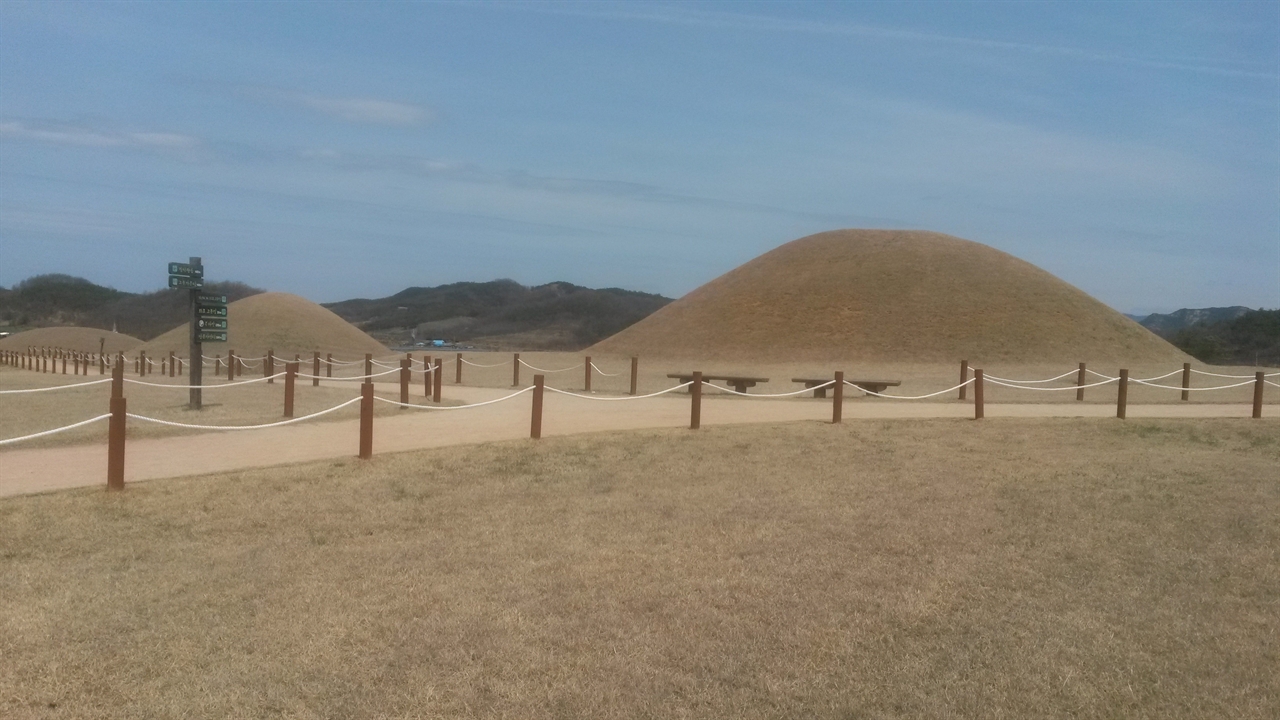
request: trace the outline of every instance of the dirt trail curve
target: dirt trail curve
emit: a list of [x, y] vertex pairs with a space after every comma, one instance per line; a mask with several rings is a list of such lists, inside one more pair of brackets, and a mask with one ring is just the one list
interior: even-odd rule
[[[357, 452], [358, 420], [306, 423], [254, 431], [206, 432], [184, 436], [129, 441], [127, 446], [126, 482], [215, 473], [327, 459], [353, 457]], [[400, 415], [375, 419], [374, 454], [465, 444], [528, 438], [531, 400], [528, 393], [508, 401], [478, 408], [452, 411], [403, 410]], [[597, 402], [548, 392], [544, 400], [543, 437], [603, 431], [688, 426], [690, 400], [683, 392], [627, 402]], [[106, 444], [87, 445], [0, 452], [0, 497], [105, 484]], [[703, 399], [702, 424], [711, 425], [830, 419], [831, 402], [810, 399], [774, 400], [717, 396], [709, 392]], [[953, 403], [923, 403], [856, 399], [845, 403], [843, 414], [846, 420], [898, 418], [971, 418], [972, 405]], [[986, 417], [1113, 417], [1116, 409], [1110, 404], [986, 404]], [[1129, 405], [1128, 417], [1249, 417], [1248, 405]], [[450, 397], [468, 404], [502, 397], [511, 391], [486, 388], [453, 388]], [[1264, 408], [1267, 417], [1276, 416], [1276, 407]]]

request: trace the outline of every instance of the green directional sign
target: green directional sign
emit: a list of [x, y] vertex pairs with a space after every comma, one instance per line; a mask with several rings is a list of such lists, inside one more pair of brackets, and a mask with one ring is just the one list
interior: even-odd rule
[[226, 306], [214, 306], [196, 305], [196, 315], [199, 317], [207, 317], [226, 318], [228, 313]]
[[205, 331], [201, 330], [196, 332], [196, 342], [200, 343], [213, 342], [227, 342], [227, 332], [209, 331]]
[[169, 288], [199, 288], [203, 287], [202, 279], [197, 277], [178, 276], [170, 275], [168, 281]]
[[196, 303], [203, 305], [227, 305], [227, 295], [216, 295], [200, 293], [201, 294], [197, 294]]
[[168, 274], [179, 276], [199, 278], [203, 277], [203, 265], [193, 265], [186, 263], [178, 263], [172, 262], [168, 264]]
[[201, 318], [197, 320], [197, 328], [200, 330], [226, 330], [228, 327], [228, 321], [224, 319]]

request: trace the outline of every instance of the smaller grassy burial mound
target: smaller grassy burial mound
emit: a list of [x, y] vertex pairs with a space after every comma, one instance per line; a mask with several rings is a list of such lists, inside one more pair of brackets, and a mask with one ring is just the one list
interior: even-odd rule
[[699, 359], [780, 362], [947, 362], [1074, 363], [1080, 361], [1108, 361], [1134, 363], [1180, 363], [1190, 359], [1164, 340], [1085, 293], [1032, 264], [980, 243], [932, 232], [884, 230], [841, 230], [816, 234], [787, 243], [707, 283], [627, 329], [591, 347], [591, 352]]
[[[233, 349], [241, 356], [261, 356], [271, 349], [280, 357], [302, 354], [308, 357], [314, 350], [344, 358], [357, 358], [369, 352], [382, 357], [390, 353], [388, 348], [332, 312], [304, 298], [286, 293], [270, 292], [256, 295], [231, 303], [228, 307], [229, 330], [227, 343], [204, 344], [205, 355], [224, 354]], [[142, 347], [148, 354], [161, 355], [173, 351], [185, 355], [189, 349], [188, 326], [184, 323]]]
[[20, 351], [30, 347], [43, 347], [58, 348], [80, 352], [98, 352], [100, 348], [104, 348], [106, 353], [129, 352], [143, 343], [140, 339], [128, 335], [95, 328], [75, 327], [48, 327], [29, 330], [0, 339], [0, 349]]

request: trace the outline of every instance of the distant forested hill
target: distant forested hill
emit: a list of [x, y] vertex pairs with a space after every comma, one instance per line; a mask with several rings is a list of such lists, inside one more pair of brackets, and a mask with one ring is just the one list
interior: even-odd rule
[[1169, 341], [1183, 351], [1203, 362], [1215, 364], [1260, 365], [1272, 367], [1280, 367], [1280, 310], [1251, 309], [1241, 306], [1215, 308], [1183, 309], [1167, 314], [1154, 314], [1142, 319], [1141, 324]]
[[[187, 294], [185, 290], [167, 289], [141, 294], [130, 293], [99, 285], [83, 278], [59, 274], [33, 276], [9, 288], [0, 288], [0, 324], [17, 330], [39, 327], [72, 325], [118, 331], [145, 340], [153, 338], [187, 321]], [[238, 282], [210, 282], [205, 285], [205, 292], [227, 295], [230, 302], [264, 291]]]
[[580, 349], [630, 326], [672, 300], [663, 296], [614, 288], [592, 289], [561, 281], [528, 288], [510, 279], [485, 282], [464, 282], [432, 287], [412, 287], [386, 298], [349, 300], [324, 306], [388, 344], [401, 344], [418, 340], [441, 339], [464, 342], [494, 349], [521, 347], [528, 349]]

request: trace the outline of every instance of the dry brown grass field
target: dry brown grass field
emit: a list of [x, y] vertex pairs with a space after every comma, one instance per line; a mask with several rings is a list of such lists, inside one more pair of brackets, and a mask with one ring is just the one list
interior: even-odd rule
[[1008, 420], [815, 423], [612, 434], [494, 444], [142, 484], [114, 494], [95, 489], [0, 500], [0, 715], [9, 718], [439, 717], [1044, 718], [1274, 718], [1280, 711], [1275, 637], [1280, 620], [1279, 423], [1273, 420], [1140, 421]]
[[1157, 336], [1078, 289], [1035, 266], [986, 245], [934, 232], [850, 229], [821, 233], [789, 242], [709, 282], [592, 348], [597, 353], [642, 353], [691, 358], [746, 358], [775, 363], [791, 359], [938, 362], [966, 358], [976, 363], [1031, 363], [1078, 354], [1084, 360], [1180, 363], [1190, 359]]
[[143, 343], [140, 339], [121, 333], [114, 333], [96, 328], [70, 327], [38, 328], [25, 331], [0, 339], [0, 350], [24, 351], [29, 347], [57, 348], [79, 352], [98, 353], [101, 346], [108, 353], [129, 352]]
[[[205, 344], [204, 354], [220, 353], [225, 357], [229, 348], [242, 357], [262, 356], [270, 349], [282, 356], [300, 353], [307, 357], [314, 351], [361, 357], [366, 353], [382, 356], [391, 352], [376, 340], [320, 305], [295, 295], [278, 292], [267, 292], [241, 299], [228, 305], [228, 343]], [[166, 355], [171, 350], [185, 356], [189, 350], [188, 326], [184, 324], [150, 341], [140, 348], [150, 355]]]

